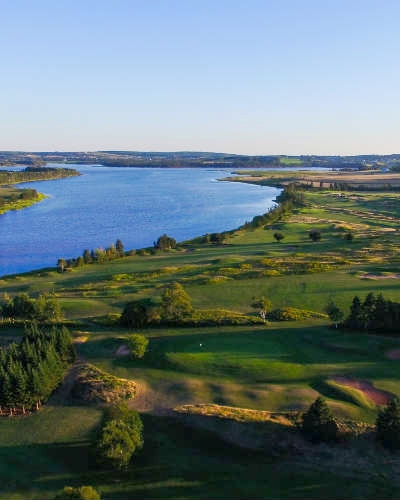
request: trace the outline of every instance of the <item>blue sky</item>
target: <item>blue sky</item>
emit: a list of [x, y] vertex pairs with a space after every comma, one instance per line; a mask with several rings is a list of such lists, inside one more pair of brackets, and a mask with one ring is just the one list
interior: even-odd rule
[[359, 154], [400, 152], [400, 2], [392, 0], [263, 0], [56, 0], [0, 0], [0, 86], [0, 150], [95, 150], [102, 149], [219, 151], [250, 154]]

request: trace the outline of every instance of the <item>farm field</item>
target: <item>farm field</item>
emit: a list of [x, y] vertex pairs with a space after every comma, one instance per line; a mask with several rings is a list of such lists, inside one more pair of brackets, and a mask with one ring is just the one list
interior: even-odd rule
[[[371, 292], [400, 303], [400, 195], [394, 191], [341, 191], [331, 189], [305, 191], [305, 202], [278, 221], [258, 227], [246, 226], [230, 233], [221, 245], [204, 241], [200, 238], [182, 243], [177, 250], [155, 252], [150, 249], [102, 264], [89, 264], [60, 273], [51, 268], [0, 279], [2, 292], [11, 296], [23, 292], [35, 297], [44, 292], [53, 292], [65, 311], [65, 320], [75, 337], [78, 358], [118, 377], [133, 380], [137, 385], [137, 396], [130, 402], [143, 416], [145, 427], [145, 447], [124, 472], [99, 471], [92, 459], [91, 443], [101, 418], [101, 407], [74, 403], [62, 386], [39, 412], [25, 417], [0, 418], [0, 499], [51, 499], [65, 485], [91, 484], [100, 490], [104, 499], [135, 498], [291, 498], [397, 498], [400, 493], [400, 456], [378, 449], [371, 435], [365, 433], [351, 445], [312, 445], [294, 440], [289, 448], [271, 446], [265, 435], [295, 435], [293, 419], [321, 394], [339, 421], [372, 426], [382, 405], [393, 395], [400, 396], [400, 360], [395, 354], [400, 347], [400, 337], [364, 333], [334, 328], [325, 311], [328, 301], [334, 301], [347, 317], [353, 296], [358, 295], [362, 301]], [[195, 310], [221, 310], [237, 314], [243, 324], [222, 324], [215, 326], [153, 326], [140, 332], [149, 339], [149, 351], [141, 361], [120, 354], [132, 331], [116, 324], [126, 302], [146, 298], [157, 302], [166, 284], [179, 282], [190, 297]], [[253, 297], [267, 297], [275, 310], [295, 309], [298, 320], [261, 322], [252, 306]], [[0, 330], [1, 346], [22, 337], [23, 327], [5, 323]], [[251, 425], [249, 414], [260, 418], [264, 413], [240, 413], [240, 423], [232, 423], [240, 408], [285, 417]], [[320, 242], [309, 239], [310, 230], [320, 231]], [[261, 175], [251, 181], [268, 182], [267, 178]], [[279, 242], [273, 236], [278, 231], [285, 237]]]

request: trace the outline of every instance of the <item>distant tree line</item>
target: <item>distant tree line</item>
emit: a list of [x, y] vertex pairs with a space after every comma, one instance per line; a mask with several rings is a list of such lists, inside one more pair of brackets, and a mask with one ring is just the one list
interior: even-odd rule
[[12, 299], [6, 294], [3, 302], [0, 306], [1, 316], [6, 319], [12, 319], [35, 320], [41, 322], [58, 321], [62, 319], [63, 315], [61, 307], [56, 297], [52, 294], [42, 294], [36, 300], [25, 293], [15, 295]]
[[276, 222], [286, 215], [290, 213], [293, 209], [304, 205], [304, 191], [297, 185], [293, 183], [288, 185], [276, 199], [278, 205], [270, 209], [269, 211], [262, 215], [255, 216], [251, 222], [246, 223], [242, 226], [243, 228], [256, 227], [260, 227], [267, 224], [272, 224]]
[[13, 415], [17, 413], [24, 413], [28, 410], [39, 409], [40, 405], [45, 402], [63, 378], [66, 367], [74, 360], [74, 353], [70, 333], [65, 327], [53, 327], [49, 329], [41, 329], [33, 322], [25, 331], [22, 342], [10, 344], [7, 349], [0, 348], [0, 415]]
[[[128, 255], [132, 255], [136, 253], [136, 250], [125, 252], [124, 246], [121, 240], [117, 239], [116, 243], [105, 249], [100, 247], [93, 250], [85, 249], [82, 255], [76, 258], [65, 259], [63, 258], [58, 259], [57, 264], [57, 269], [61, 274], [71, 268], [83, 266], [89, 264], [110, 262], [115, 259], [122, 258]], [[157, 250], [162, 251], [166, 251], [177, 248], [177, 243], [175, 239], [163, 233], [153, 244], [153, 248], [147, 249], [142, 249], [138, 251], [138, 255], [146, 255], [148, 249], [151, 253], [155, 253]]]
[[66, 168], [35, 167], [31, 166], [21, 171], [0, 171], [0, 184], [13, 184], [23, 182], [42, 180], [48, 180], [80, 175], [78, 171], [74, 169]]
[[61, 273], [65, 272], [68, 268], [79, 267], [89, 264], [107, 262], [116, 259], [124, 257], [125, 253], [124, 246], [121, 240], [117, 239], [116, 243], [105, 249], [99, 248], [92, 250], [85, 249], [82, 255], [77, 258], [66, 259], [60, 258], [57, 263], [57, 270]]

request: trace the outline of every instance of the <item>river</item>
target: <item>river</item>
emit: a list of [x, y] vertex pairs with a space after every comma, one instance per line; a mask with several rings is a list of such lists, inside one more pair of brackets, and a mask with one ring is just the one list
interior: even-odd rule
[[148, 247], [164, 232], [180, 241], [207, 233], [218, 232], [235, 228], [257, 215], [264, 213], [272, 206], [280, 190], [272, 187], [239, 183], [221, 182], [217, 180], [230, 175], [230, 170], [114, 168], [95, 166], [69, 165], [81, 172], [82, 176], [57, 180], [25, 183], [18, 186], [34, 188], [49, 196], [45, 200], [21, 211], [12, 211], [0, 216], [0, 276], [55, 266], [58, 258], [78, 257], [86, 249], [108, 246], [119, 238], [124, 243], [125, 249]]

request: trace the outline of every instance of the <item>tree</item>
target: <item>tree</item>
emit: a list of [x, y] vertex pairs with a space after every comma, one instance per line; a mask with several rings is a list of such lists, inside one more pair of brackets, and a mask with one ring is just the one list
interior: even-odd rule
[[283, 233], [279, 232], [275, 232], [273, 235], [273, 236], [278, 243], [285, 237]]
[[389, 402], [386, 408], [385, 408], [379, 412], [376, 422], [376, 439], [383, 444], [383, 446], [392, 450], [400, 449], [400, 400], [397, 398], [392, 398]]
[[120, 257], [123, 257], [124, 255], [124, 246], [121, 240], [119, 239], [117, 239], [115, 246], [116, 251]]
[[309, 238], [314, 242], [320, 241], [321, 239], [321, 232], [317, 230], [310, 230], [309, 233]]
[[106, 465], [121, 469], [128, 465], [134, 453], [143, 448], [143, 424], [138, 413], [134, 410], [128, 409], [126, 405], [119, 405], [106, 409], [104, 414], [103, 425], [96, 443], [96, 449], [99, 460]]
[[138, 334], [133, 334], [128, 337], [128, 344], [131, 351], [131, 357], [135, 359], [139, 359], [143, 358], [149, 344], [149, 340], [145, 336]]
[[165, 288], [162, 294], [161, 315], [161, 319], [167, 321], [179, 321], [184, 318], [190, 316], [193, 310], [190, 297], [179, 283], [176, 282]]
[[268, 299], [263, 296], [258, 298], [254, 297], [253, 296], [253, 301], [251, 305], [254, 309], [258, 310], [258, 312], [260, 316], [264, 321], [265, 323], [268, 314], [272, 309], [272, 302]]
[[150, 324], [158, 321], [159, 317], [156, 306], [150, 299], [140, 299], [142, 300], [133, 301], [126, 303], [126, 304], [119, 320], [120, 324], [127, 327], [139, 330], [146, 328]]
[[92, 256], [88, 249], [85, 249], [83, 253], [83, 259], [85, 264], [88, 264], [92, 262]]
[[128, 465], [135, 450], [135, 445], [130, 435], [129, 426], [121, 420], [112, 420], [104, 426], [102, 430], [96, 446], [98, 455], [101, 462], [114, 468], [121, 469]]
[[170, 238], [167, 234], [163, 234], [165, 235], [160, 236], [154, 246], [158, 249], [161, 250], [168, 250], [176, 248], [177, 244], [175, 239], [171, 237]]
[[326, 312], [331, 320], [335, 323], [335, 327], [337, 328], [338, 327], [338, 323], [342, 321], [344, 314], [337, 306], [332, 300], [330, 300], [327, 305], [325, 309]]
[[63, 273], [65, 270], [67, 266], [67, 263], [65, 259], [59, 258], [57, 264], [57, 268], [58, 272]]
[[344, 237], [346, 241], [352, 241], [354, 238], [354, 233], [350, 231], [346, 233]]
[[61, 493], [57, 494], [54, 500], [101, 500], [101, 497], [97, 490], [91, 486], [86, 486], [76, 487], [66, 486]]
[[302, 418], [301, 429], [305, 436], [313, 442], [317, 442], [324, 441], [328, 442], [337, 440], [338, 434], [338, 427], [325, 401], [319, 396], [310, 407], [307, 412], [303, 414]]
[[36, 318], [40, 321], [58, 321], [63, 318], [63, 315], [61, 307], [55, 296], [52, 294], [41, 294], [35, 303], [35, 314]]

